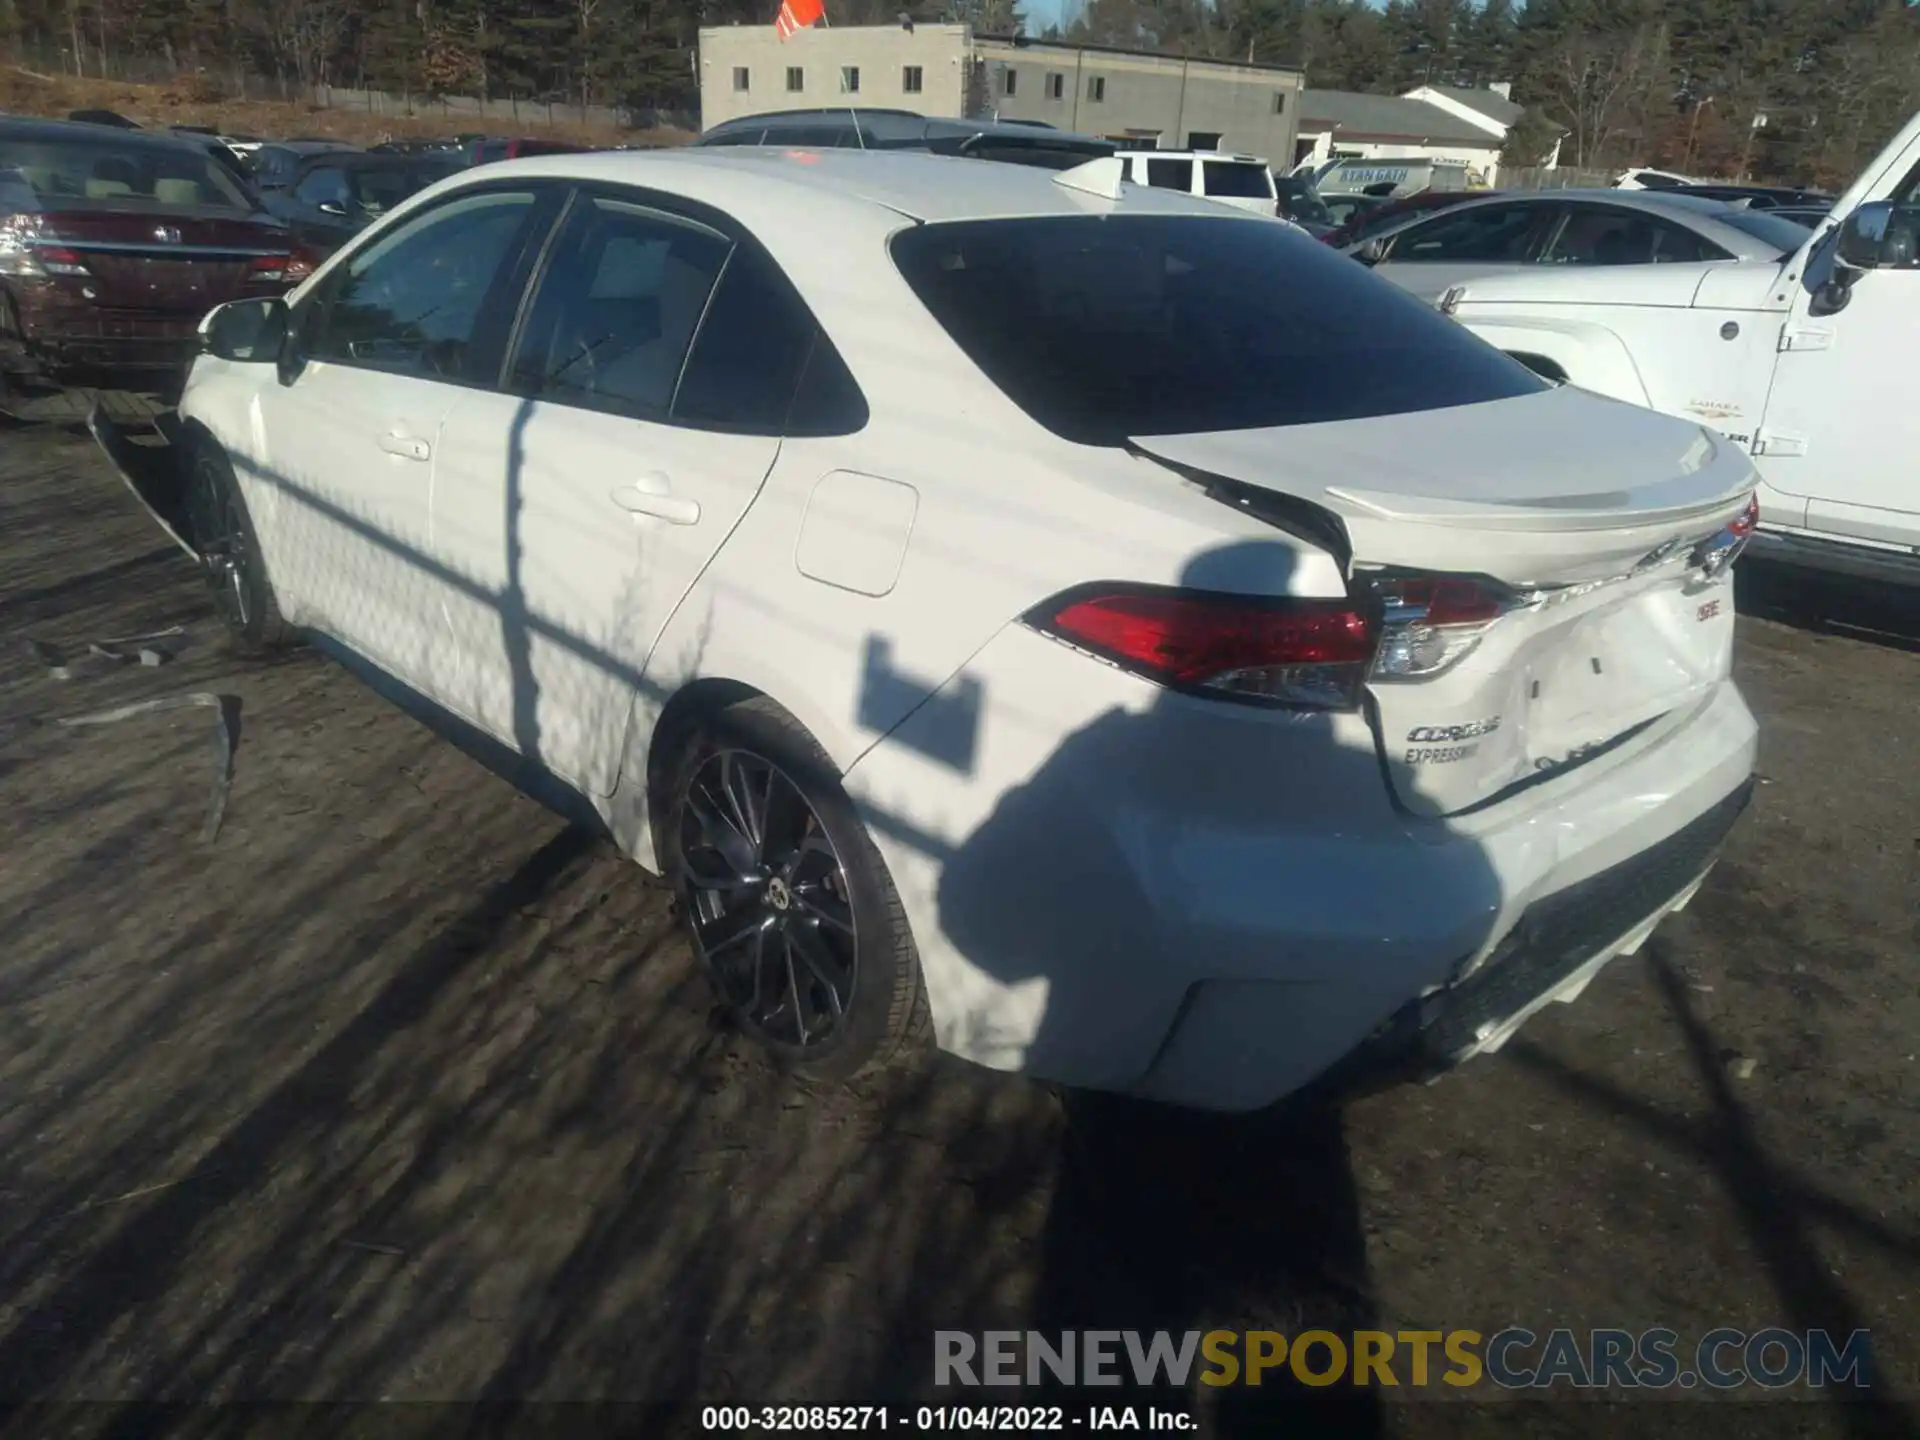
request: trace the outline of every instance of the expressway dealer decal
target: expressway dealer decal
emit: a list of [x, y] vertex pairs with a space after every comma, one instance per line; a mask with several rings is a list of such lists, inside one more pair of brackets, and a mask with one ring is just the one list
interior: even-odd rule
[[[1409, 731], [1406, 738], [1409, 747], [1419, 746], [1432, 748], [1409, 748], [1405, 751], [1404, 763], [1411, 766], [1456, 763], [1470, 758], [1478, 752], [1477, 738], [1492, 733], [1501, 723], [1497, 715], [1480, 721], [1448, 726], [1418, 726]], [[1476, 743], [1458, 743], [1471, 740]]]

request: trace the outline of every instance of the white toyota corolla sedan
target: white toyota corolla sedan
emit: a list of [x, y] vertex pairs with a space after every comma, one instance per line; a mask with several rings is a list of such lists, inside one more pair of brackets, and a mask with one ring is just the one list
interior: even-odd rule
[[1248, 1110], [1292, 1092], [1351, 1054], [1394, 1054], [1439, 1067], [1498, 1045], [1540, 1005], [1569, 998], [1694, 893], [1748, 796], [1756, 726], [1730, 678], [1730, 566], [1754, 518], [1749, 461], [1701, 427], [1548, 383], [1290, 225], [1120, 181], [1110, 159], [1064, 173], [923, 154], [705, 149], [542, 158], [463, 172], [396, 209], [283, 301], [238, 301], [211, 314], [172, 436], [173, 466], [96, 420], [102, 444], [203, 568], [243, 644], [310, 637], [673, 880], [694, 949], [741, 1027], [794, 1067], [840, 1077], [875, 1067], [921, 1037], [988, 1066], [1201, 1107]]

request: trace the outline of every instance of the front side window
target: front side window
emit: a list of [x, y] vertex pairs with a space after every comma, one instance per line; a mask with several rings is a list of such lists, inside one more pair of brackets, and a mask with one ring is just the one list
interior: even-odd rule
[[523, 191], [475, 194], [436, 207], [393, 230], [349, 259], [339, 280], [330, 282], [330, 300], [316, 322], [306, 349], [309, 357], [414, 377], [480, 384], [490, 380], [480, 337], [497, 281], [515, 259], [535, 211], [535, 194]]
[[1387, 258], [1396, 263], [1447, 262], [1522, 263], [1528, 258], [1544, 218], [1551, 215], [1551, 207], [1495, 205], [1448, 212], [1392, 236]]
[[527, 397], [657, 421], [667, 420], [688, 349], [732, 243], [718, 232], [640, 204], [599, 197], [576, 207], [556, 245], [539, 286], [511, 366], [512, 390]]
[[983, 374], [1041, 426], [1079, 443], [1115, 446], [1133, 437], [1313, 424], [1486, 402], [1540, 392], [1547, 383], [1435, 310], [1291, 227], [1239, 216], [1223, 207], [1219, 215], [1073, 216], [924, 224], [902, 232], [890, 243], [894, 261], [918, 297]]
[[316, 206], [328, 202], [344, 204], [349, 195], [345, 175], [339, 167], [323, 166], [308, 171], [293, 189], [294, 198], [304, 204]]

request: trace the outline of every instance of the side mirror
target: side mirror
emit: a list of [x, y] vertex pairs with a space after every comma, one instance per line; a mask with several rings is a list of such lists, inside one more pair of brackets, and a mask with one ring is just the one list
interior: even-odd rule
[[1840, 229], [1836, 253], [1837, 265], [1856, 272], [1913, 264], [1915, 259], [1914, 226], [1899, 214], [1892, 201], [1875, 201], [1861, 204], [1848, 217]]
[[1387, 250], [1386, 242], [1378, 238], [1366, 240], [1350, 254], [1360, 263], [1370, 267], [1378, 264], [1386, 258]]
[[216, 307], [201, 324], [200, 331], [203, 352], [223, 360], [240, 363], [269, 363], [279, 359], [287, 333], [288, 309], [283, 299], [273, 297], [236, 300]]

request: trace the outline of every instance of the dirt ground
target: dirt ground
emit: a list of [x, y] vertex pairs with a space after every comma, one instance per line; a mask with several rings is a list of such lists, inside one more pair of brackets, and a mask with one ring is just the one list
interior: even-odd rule
[[[81, 435], [0, 431], [0, 1399], [637, 1399], [672, 1402], [685, 1426], [705, 1403], [926, 1397], [935, 1328], [1621, 1328], [1872, 1329], [1879, 1381], [1863, 1401], [1743, 1405], [1740, 1434], [1913, 1434], [1920, 1292], [1920, 738], [1920, 609], [1751, 575], [1738, 669], [1764, 725], [1759, 798], [1697, 902], [1569, 1007], [1551, 1007], [1505, 1050], [1430, 1086], [1239, 1120], [1160, 1114], [937, 1061], [856, 1094], [793, 1087], [711, 1021], [706, 991], [654, 885], [314, 655], [248, 664], [226, 654], [194, 574], [137, 510]], [[224, 829], [210, 845], [197, 838], [213, 766], [212, 711], [190, 709], [77, 732], [44, 722], [134, 699], [199, 689], [238, 697], [243, 729]], [[1402, 1435], [1486, 1428], [1523, 1407], [1415, 1401], [1376, 1390], [1335, 1396], [1342, 1433]], [[65, 647], [181, 624], [193, 642], [171, 665], [58, 682], [22, 640]], [[1505, 1426], [1517, 1435], [1599, 1428], [1698, 1434], [1715, 1407], [1691, 1398], [1600, 1421], [1599, 1407], [1557, 1401]], [[1281, 1436], [1308, 1392], [1273, 1388], [1196, 1399], [1212, 1434]]]
[[[268, 140], [317, 135], [365, 146], [389, 139], [445, 137], [457, 132], [479, 129], [498, 134], [512, 129], [501, 121], [478, 122], [474, 116], [446, 115], [422, 98], [415, 116], [375, 115], [343, 107], [224, 98], [218, 87], [198, 79], [163, 85], [49, 75], [0, 63], [0, 112], [61, 118], [82, 107], [110, 109], [151, 127], [181, 124], [212, 126], [227, 134], [255, 135]], [[590, 145], [679, 144], [692, 137], [684, 132], [668, 129], [624, 130], [609, 126], [538, 122], [539, 110], [528, 106], [523, 126], [527, 133]]]

